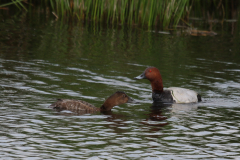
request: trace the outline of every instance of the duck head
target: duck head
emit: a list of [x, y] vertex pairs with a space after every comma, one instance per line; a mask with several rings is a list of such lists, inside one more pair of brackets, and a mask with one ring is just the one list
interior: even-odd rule
[[140, 75], [134, 78], [135, 79], [139, 80], [140, 79], [147, 79], [151, 82], [152, 90], [155, 92], [161, 92], [163, 91], [163, 87], [162, 78], [159, 70], [155, 67], [150, 67], [146, 68], [144, 72]]
[[103, 111], [109, 111], [115, 106], [116, 106], [126, 103], [136, 103], [136, 101], [135, 101], [128, 96], [125, 92], [121, 91], [118, 91], [114, 93], [114, 94], [107, 98], [103, 105], [101, 106], [100, 110]]

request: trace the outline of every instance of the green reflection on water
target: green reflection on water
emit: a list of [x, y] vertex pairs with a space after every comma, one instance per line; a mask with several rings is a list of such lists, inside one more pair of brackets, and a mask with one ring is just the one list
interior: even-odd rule
[[[158, 151], [160, 155], [174, 154], [187, 155], [205, 154], [203, 150], [211, 154], [215, 149], [207, 146], [214, 143], [218, 146], [225, 146], [219, 151], [230, 152], [226, 147], [228, 143], [238, 143], [239, 131], [238, 109], [239, 89], [239, 34], [232, 35], [227, 31], [216, 30], [220, 34], [213, 37], [195, 37], [175, 34], [165, 35], [155, 32], [148, 32], [138, 28], [127, 28], [120, 25], [116, 28], [100, 26], [96, 28], [88, 25], [61, 22], [39, 16], [32, 19], [11, 20], [0, 23], [0, 30], [1, 86], [5, 92], [1, 95], [3, 108], [1, 117], [3, 126], [1, 130], [10, 140], [19, 141], [10, 134], [16, 130], [25, 135], [27, 146], [37, 147], [37, 153], [48, 150], [53, 152], [39, 156], [44, 157], [58, 156], [62, 149], [68, 149], [74, 155], [64, 155], [68, 158], [75, 155], [84, 154], [88, 157], [96, 155], [104, 149], [105, 153], [110, 151], [120, 153], [115, 155], [128, 155], [132, 152], [154, 153]], [[148, 66], [155, 66], [160, 69], [164, 82], [165, 87], [173, 86], [190, 88], [199, 91], [205, 99], [204, 103], [200, 103], [198, 109], [178, 112], [170, 109], [163, 110], [161, 114], [166, 117], [169, 124], [163, 127], [148, 126], [139, 123], [149, 118], [151, 102], [151, 89], [148, 80], [136, 81], [131, 78], [140, 74]], [[104, 99], [117, 90], [124, 90], [129, 96], [143, 102], [139, 105], [133, 106], [127, 104], [117, 107], [113, 111], [114, 115], [108, 117], [99, 113], [84, 116], [59, 114], [47, 109], [46, 106], [59, 98], [68, 98], [81, 99], [100, 107]], [[239, 147], [229, 145], [230, 149], [239, 151]], [[11, 126], [20, 121], [23, 127], [17, 130], [19, 125]], [[9, 150], [17, 149], [13, 146], [8, 146]], [[98, 146], [94, 138], [100, 141]], [[178, 146], [184, 144], [184, 150]], [[119, 152], [119, 148], [127, 148]], [[105, 134], [110, 133], [110, 136], [102, 136]], [[40, 120], [45, 123], [40, 123], [35, 120]], [[97, 151], [90, 154], [92, 149]], [[23, 87], [32, 87], [29, 90]], [[222, 155], [213, 155], [218, 158]], [[14, 117], [19, 118], [13, 122]], [[226, 134], [231, 129], [230, 134]]]

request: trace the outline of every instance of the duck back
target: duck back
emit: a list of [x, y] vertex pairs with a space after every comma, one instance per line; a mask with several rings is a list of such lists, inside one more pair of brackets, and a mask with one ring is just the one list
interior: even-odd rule
[[64, 110], [81, 111], [88, 111], [90, 112], [95, 111], [99, 111], [100, 109], [89, 103], [81, 100], [64, 99], [59, 99], [54, 103], [52, 104], [48, 107], [55, 109]]
[[172, 96], [176, 104], [177, 103], [195, 103], [201, 101], [201, 96], [195, 91], [188, 89], [177, 87], [169, 87], [171, 88], [167, 88], [166, 87], [165, 92], [166, 90], [171, 91]]

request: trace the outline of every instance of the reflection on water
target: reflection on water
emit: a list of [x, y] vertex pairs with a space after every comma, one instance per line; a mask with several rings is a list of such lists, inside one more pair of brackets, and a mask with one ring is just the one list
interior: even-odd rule
[[[239, 74], [240, 66], [240, 61], [237, 35], [232, 37], [225, 35], [217, 37], [180, 37], [172, 35], [163, 35], [136, 30], [114, 29], [101, 29], [95, 32], [89, 28], [77, 25], [70, 28], [60, 25], [56, 22], [37, 26], [35, 21], [31, 24], [15, 24], [29, 28], [28, 33], [22, 35], [21, 39], [9, 39], [1, 36], [0, 47], [0, 109], [0, 155], [2, 159], [80, 159], [94, 158], [105, 159], [229, 159], [240, 159], [240, 138], [240, 122], [239, 118], [240, 112], [239, 94], [240, 78]], [[196, 104], [175, 104], [163, 105], [152, 104], [151, 95], [151, 87], [148, 81], [136, 81], [132, 78], [138, 73], [140, 73], [148, 66], [154, 66], [160, 69], [165, 87], [183, 87], [198, 91], [203, 96], [203, 102]], [[131, 97], [141, 103], [137, 104], [126, 104], [114, 107], [112, 112], [87, 114], [81, 115], [66, 111], [58, 112], [47, 107], [58, 98], [79, 99], [86, 101], [99, 108], [106, 97], [118, 90], [124, 91]], [[9, 30], [19, 30], [13, 33], [22, 33], [22, 27], [16, 28], [12, 25]], [[16, 43], [21, 40], [21, 44]]]

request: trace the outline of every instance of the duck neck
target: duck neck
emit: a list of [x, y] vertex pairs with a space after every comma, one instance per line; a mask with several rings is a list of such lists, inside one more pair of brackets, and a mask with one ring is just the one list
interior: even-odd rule
[[156, 80], [151, 81], [152, 91], [152, 92], [157, 93], [162, 93], [163, 91], [163, 87], [162, 78], [160, 77]]
[[111, 111], [111, 109], [115, 106], [111, 106], [105, 104], [105, 103], [100, 107], [100, 111]]
[[109, 111], [115, 106], [115, 102], [114, 101], [111, 97], [111, 96], [107, 99], [106, 100], [102, 106], [100, 107], [100, 111]]

